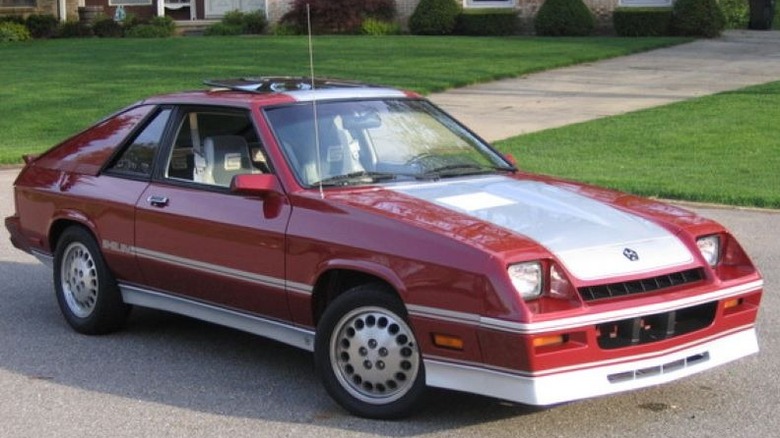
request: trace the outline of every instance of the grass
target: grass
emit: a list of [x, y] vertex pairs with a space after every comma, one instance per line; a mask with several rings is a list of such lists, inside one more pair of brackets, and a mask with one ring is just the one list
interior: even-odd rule
[[[305, 37], [214, 37], [210, 38], [128, 39], [86, 39], [52, 40], [0, 44], [0, 134], [0, 164], [19, 163], [21, 154], [40, 152], [106, 115], [144, 97], [163, 92], [200, 88], [203, 79], [255, 75], [309, 75], [307, 42]], [[400, 36], [375, 38], [364, 37], [327, 36], [315, 38], [316, 75], [367, 81], [411, 89], [424, 93], [547, 69], [622, 55], [678, 43], [687, 40], [671, 38], [630, 39], [626, 38], [469, 38]]]
[[515, 155], [524, 169], [587, 182], [637, 194], [665, 198], [780, 209], [780, 81], [656, 108], [516, 137], [497, 143], [500, 149]]

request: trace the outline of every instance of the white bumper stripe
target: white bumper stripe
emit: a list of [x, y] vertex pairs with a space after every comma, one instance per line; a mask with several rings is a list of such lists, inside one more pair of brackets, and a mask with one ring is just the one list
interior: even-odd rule
[[754, 327], [707, 342], [671, 353], [651, 358], [535, 377], [524, 376], [472, 366], [450, 363], [433, 359], [425, 359], [427, 385], [479, 394], [531, 405], [547, 405], [632, 390], [669, 382], [707, 370], [758, 352], [758, 345]]

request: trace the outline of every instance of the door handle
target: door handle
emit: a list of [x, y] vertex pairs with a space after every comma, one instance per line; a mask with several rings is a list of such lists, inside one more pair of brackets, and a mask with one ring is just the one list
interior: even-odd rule
[[151, 205], [157, 207], [163, 207], [167, 206], [169, 202], [168, 198], [164, 196], [160, 196], [152, 195], [147, 198], [147, 202]]

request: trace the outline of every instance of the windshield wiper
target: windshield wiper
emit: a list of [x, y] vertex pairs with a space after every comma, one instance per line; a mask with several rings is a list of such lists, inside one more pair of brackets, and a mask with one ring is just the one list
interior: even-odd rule
[[372, 183], [381, 181], [392, 180], [396, 178], [396, 174], [381, 172], [358, 171], [346, 174], [332, 176], [309, 184], [312, 186], [343, 186], [355, 184]]
[[490, 166], [468, 163], [457, 163], [438, 167], [433, 169], [427, 170], [420, 175], [430, 178], [441, 178], [455, 176], [462, 176], [492, 173], [498, 170], [502, 170], [509, 171], [514, 169], [500, 167]]

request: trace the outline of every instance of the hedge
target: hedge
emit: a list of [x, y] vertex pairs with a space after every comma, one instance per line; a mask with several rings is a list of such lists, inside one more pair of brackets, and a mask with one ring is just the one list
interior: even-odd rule
[[632, 37], [661, 36], [669, 36], [671, 32], [672, 8], [617, 8], [613, 14], [613, 23], [615, 31], [619, 36]]
[[482, 10], [472, 10], [466, 11], [459, 15], [455, 29], [455, 34], [474, 36], [501, 36], [512, 35], [518, 33], [519, 25], [519, 20], [517, 14], [514, 10], [498, 9], [484, 9]]

